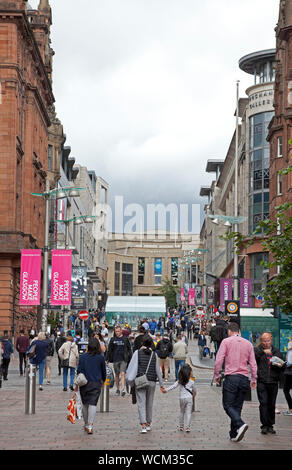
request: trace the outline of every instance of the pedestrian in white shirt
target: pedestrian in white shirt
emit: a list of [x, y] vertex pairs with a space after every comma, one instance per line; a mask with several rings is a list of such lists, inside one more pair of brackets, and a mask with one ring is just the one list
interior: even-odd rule
[[193, 402], [193, 398], [196, 394], [196, 389], [194, 384], [193, 375], [192, 369], [189, 364], [186, 364], [179, 369], [178, 380], [174, 384], [167, 388], [166, 387], [164, 394], [174, 389], [179, 386], [180, 417], [179, 423], [179, 427], [180, 431], [184, 431], [184, 422], [186, 419], [186, 432], [190, 432], [191, 419], [192, 413]]

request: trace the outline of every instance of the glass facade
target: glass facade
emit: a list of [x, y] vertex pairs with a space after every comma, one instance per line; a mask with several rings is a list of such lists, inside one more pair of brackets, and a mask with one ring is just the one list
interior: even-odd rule
[[261, 265], [262, 261], [268, 261], [268, 253], [256, 253], [249, 256], [250, 262], [250, 276], [253, 282], [253, 293], [256, 294], [260, 294], [263, 288], [265, 288], [267, 280], [268, 274], [269, 273], [264, 273], [264, 267]]
[[133, 264], [122, 263], [122, 296], [132, 296], [133, 294]]
[[172, 281], [173, 285], [177, 285], [178, 281], [178, 258], [171, 258], [171, 271]]
[[115, 296], [119, 296], [120, 294], [120, 264], [119, 262], [115, 262], [115, 277], [114, 294]]
[[138, 260], [138, 283], [139, 285], [144, 284], [145, 266], [145, 258], [143, 257], [139, 257]]
[[253, 233], [260, 221], [265, 220], [269, 217], [269, 169], [270, 159], [269, 144], [266, 139], [268, 132], [268, 126], [274, 114], [273, 112], [266, 112], [257, 114], [251, 117], [249, 121], [249, 135], [250, 139], [249, 146], [249, 163], [249, 234]]

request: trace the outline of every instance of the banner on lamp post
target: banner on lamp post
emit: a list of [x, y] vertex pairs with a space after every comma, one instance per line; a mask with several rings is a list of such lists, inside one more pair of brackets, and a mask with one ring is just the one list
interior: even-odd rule
[[227, 279], [221, 278], [220, 281], [220, 309], [223, 313], [225, 309], [225, 301], [230, 300], [232, 300], [233, 295], [232, 294], [232, 279]]
[[33, 305], [40, 305], [41, 277], [41, 250], [40, 249], [36, 250], [21, 250], [21, 264], [20, 287], [20, 296], [19, 305], [24, 305], [28, 306]]
[[189, 305], [194, 306], [195, 304], [195, 288], [190, 288], [189, 291]]
[[252, 283], [251, 279], [240, 279], [240, 303], [241, 307], [248, 308], [252, 307], [251, 295], [252, 289]]
[[52, 250], [51, 287], [51, 305], [71, 305], [71, 282], [72, 260], [72, 250]]
[[184, 303], [186, 299], [185, 297], [184, 288], [181, 288], [181, 292], [180, 297], [182, 303]]

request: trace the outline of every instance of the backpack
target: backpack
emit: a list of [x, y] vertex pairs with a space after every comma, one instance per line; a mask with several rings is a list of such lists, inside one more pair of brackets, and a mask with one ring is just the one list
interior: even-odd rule
[[214, 336], [214, 340], [219, 343], [226, 337], [225, 332], [223, 325], [218, 325], [215, 327]]
[[159, 344], [159, 357], [162, 359], [166, 359], [168, 357], [169, 353], [169, 342], [165, 342], [163, 339]]
[[54, 344], [52, 340], [50, 340], [48, 341], [47, 352], [47, 356], [53, 356], [54, 354]]

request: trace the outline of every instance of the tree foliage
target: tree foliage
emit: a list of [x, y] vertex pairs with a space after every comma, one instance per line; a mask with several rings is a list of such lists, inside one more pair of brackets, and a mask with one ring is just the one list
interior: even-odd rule
[[166, 279], [162, 281], [162, 285], [158, 288], [159, 293], [163, 295], [166, 299], [168, 307], [173, 308], [175, 308], [177, 303], [176, 298], [177, 293], [179, 292], [179, 288], [176, 286], [172, 284], [172, 280], [168, 278], [166, 278]]

